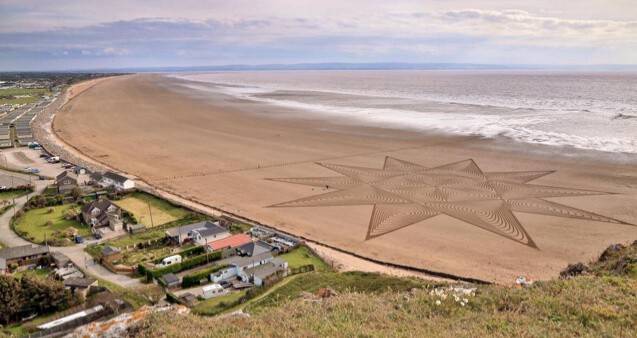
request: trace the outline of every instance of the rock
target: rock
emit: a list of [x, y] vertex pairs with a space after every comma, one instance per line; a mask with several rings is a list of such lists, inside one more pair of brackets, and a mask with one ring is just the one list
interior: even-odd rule
[[569, 279], [576, 276], [580, 275], [584, 275], [588, 274], [589, 270], [588, 266], [581, 262], [579, 262], [575, 264], [569, 264], [566, 269], [561, 272], [560, 273], [560, 277], [565, 279]]

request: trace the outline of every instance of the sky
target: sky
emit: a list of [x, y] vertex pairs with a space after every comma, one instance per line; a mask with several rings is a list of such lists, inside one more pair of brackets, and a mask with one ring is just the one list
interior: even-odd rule
[[634, 0], [422, 0], [418, 1], [338, 0], [305, 1], [255, 0], [202, 1], [198, 0], [57, 1], [0, 0], [0, 71], [146, 67], [178, 67], [247, 64], [350, 62], [468, 63], [520, 65], [524, 64], [565, 65], [637, 64], [637, 5]]

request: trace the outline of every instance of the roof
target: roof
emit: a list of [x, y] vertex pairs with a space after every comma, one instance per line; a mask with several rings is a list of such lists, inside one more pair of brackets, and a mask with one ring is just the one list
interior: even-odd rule
[[205, 229], [211, 229], [213, 228], [218, 230], [217, 234], [229, 231], [228, 230], [220, 226], [219, 222], [203, 221], [186, 225], [169, 229], [166, 232], [169, 236], [174, 237], [178, 236], [180, 233], [183, 237], [194, 230]]
[[40, 246], [28, 244], [23, 246], [5, 248], [0, 250], [0, 258], [3, 258], [7, 260], [15, 259], [25, 257], [43, 254], [49, 253], [49, 246]]
[[217, 265], [225, 264], [234, 265], [238, 267], [244, 267], [259, 261], [265, 261], [269, 260], [273, 257], [271, 252], [267, 252], [252, 257], [248, 256], [235, 256], [225, 259], [218, 261]]
[[61, 180], [65, 178], [66, 177], [68, 177], [72, 179], [77, 180], [77, 176], [74, 173], [66, 171], [63, 171], [63, 172], [56, 176], [56, 182]]
[[283, 270], [282, 268], [274, 264], [270, 263], [265, 263], [267, 264], [260, 265], [252, 268], [246, 269], [244, 271], [247, 275], [251, 275], [257, 277], [261, 279], [264, 279], [270, 276], [275, 274], [278, 271]]
[[179, 277], [177, 276], [173, 273], [169, 273], [169, 274], [164, 275], [161, 277], [164, 282], [166, 282], [166, 284], [171, 285], [169, 284], [179, 283]]
[[51, 252], [51, 255], [53, 259], [58, 267], [64, 267], [68, 265], [71, 261], [69, 257], [66, 255], [60, 252]]
[[102, 179], [103, 175], [99, 172], [95, 172], [91, 174], [90, 174], [89, 178], [94, 181], [100, 181]]
[[257, 242], [252, 242], [242, 246], [238, 248], [238, 251], [244, 255], [253, 256], [261, 254], [266, 252], [270, 252], [276, 248], [263, 241], [259, 241]]
[[225, 248], [235, 248], [252, 242], [251, 237], [245, 234], [241, 233], [240, 234], [236, 234], [226, 238], [208, 243], [209, 246], [214, 250]]
[[87, 288], [94, 284], [97, 281], [95, 280], [96, 279], [71, 277], [72, 278], [69, 278], [64, 281], [64, 285], [68, 287], [76, 287]]
[[103, 176], [103, 177], [108, 178], [114, 181], [121, 183], [123, 183], [131, 179], [116, 173], [108, 171], [109, 172], [104, 173]]
[[203, 287], [202, 290], [204, 292], [211, 290], [217, 290], [222, 289], [224, 288], [220, 285], [216, 283], [214, 283]]
[[7, 268], [6, 259], [2, 258], [0, 258], [0, 273], [1, 275], [2, 271], [6, 269]]
[[98, 208], [101, 212], [105, 212], [111, 205], [115, 205], [112, 202], [106, 199], [102, 198], [98, 198], [92, 202], [84, 205], [81, 209], [82, 213], [90, 213], [93, 209]]
[[101, 251], [101, 254], [104, 256], [108, 256], [117, 253], [121, 252], [120, 251], [118, 248], [110, 246], [109, 246], [105, 248]]
[[131, 225], [128, 227], [132, 230], [134, 230], [145, 229], [146, 227], [145, 225], [140, 223], [141, 224], [137, 224]]

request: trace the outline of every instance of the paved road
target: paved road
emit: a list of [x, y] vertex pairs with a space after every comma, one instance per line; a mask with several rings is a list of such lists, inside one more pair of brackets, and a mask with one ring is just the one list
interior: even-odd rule
[[[89, 273], [113, 283], [125, 287], [131, 287], [141, 285], [137, 279], [132, 279], [126, 276], [116, 274], [98, 264], [94, 264], [92, 257], [83, 251], [88, 243], [69, 247], [51, 247], [51, 251], [58, 251], [64, 253], [72, 260], [74, 264], [80, 267], [85, 267]], [[0, 216], [0, 241], [6, 246], [11, 247], [32, 244], [20, 237], [11, 230], [9, 224], [10, 220], [13, 215], [13, 209], [11, 209]], [[44, 181], [36, 180], [32, 182], [35, 184], [35, 194], [41, 194], [46, 187], [52, 181]], [[27, 201], [27, 195], [15, 199], [15, 211], [21, 209]], [[2, 173], [11, 174], [11, 173], [2, 171]], [[28, 195], [33, 197], [33, 194]]]

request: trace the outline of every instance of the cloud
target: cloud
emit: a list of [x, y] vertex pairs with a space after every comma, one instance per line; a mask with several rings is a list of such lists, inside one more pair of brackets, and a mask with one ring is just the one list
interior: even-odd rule
[[[153, 16], [39, 30], [0, 33], [0, 68], [9, 69], [13, 58], [23, 58], [19, 63], [30, 62], [35, 66], [50, 58], [88, 66], [113, 59], [131, 66], [195, 65], [234, 63], [256, 63], [346, 61], [350, 62], [376, 60], [380, 61], [506, 63], [637, 63], [637, 56], [629, 51], [637, 49], [637, 20], [577, 19], [535, 14], [522, 9], [459, 9], [404, 10], [343, 13], [318, 13], [314, 15], [302, 15], [281, 10], [279, 14], [259, 14], [224, 16], [213, 14], [209, 17], [202, 15], [197, 17]], [[63, 22], [74, 24], [84, 20], [80, 17], [70, 15]]]

